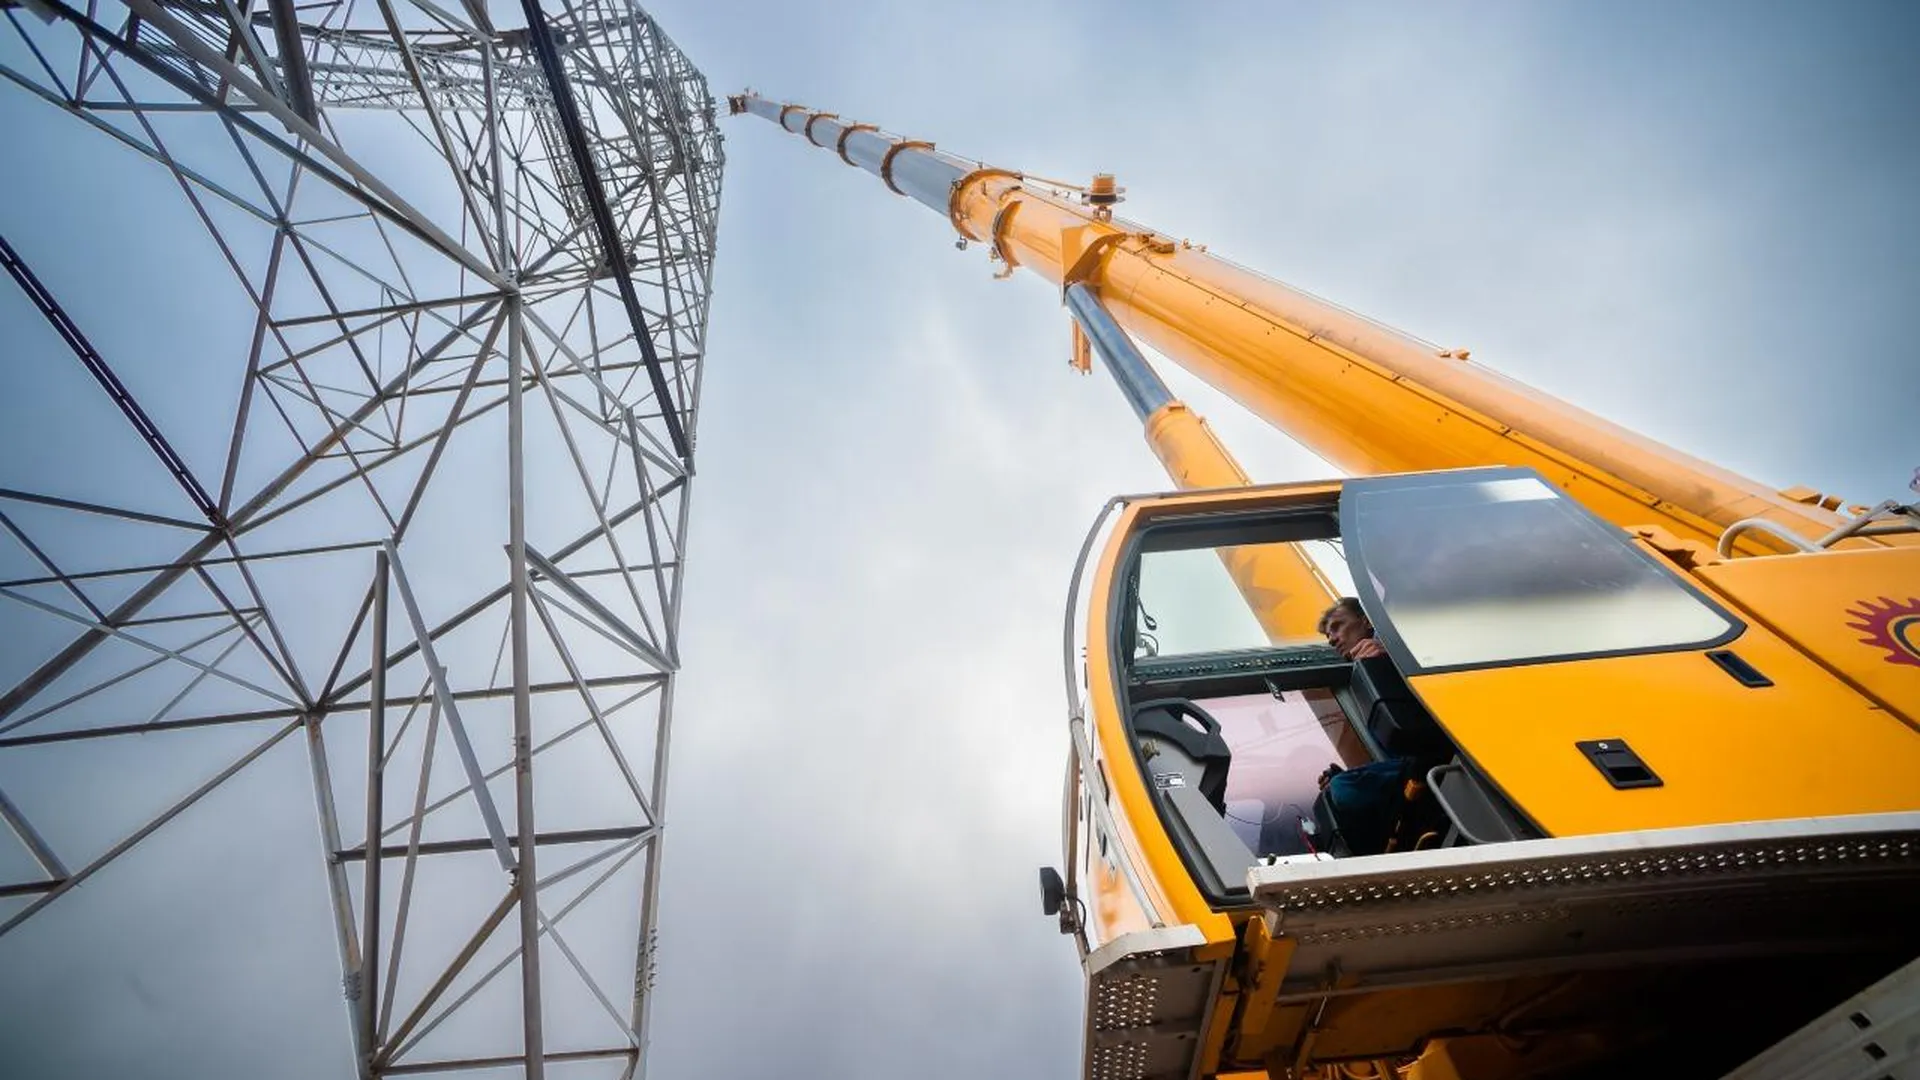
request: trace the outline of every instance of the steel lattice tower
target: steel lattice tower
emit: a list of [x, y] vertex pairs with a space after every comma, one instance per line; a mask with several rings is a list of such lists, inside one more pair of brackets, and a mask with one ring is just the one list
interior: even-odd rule
[[[280, 794], [310, 806], [319, 828], [285, 840], [276, 855], [325, 882], [347, 1013], [325, 1015], [365, 1077], [425, 1072], [636, 1076], [647, 1044], [667, 759], [696, 425], [723, 155], [706, 80], [630, 0], [571, 0], [545, 13], [531, 0], [504, 27], [483, 0], [4, 0], [0, 66], [14, 95], [30, 95], [133, 151], [127, 168], [166, 177], [218, 255], [207, 308], [244, 314], [226, 352], [164, 358], [225, 388], [200, 395], [116, 354], [71, 295], [89, 283], [54, 271], [55, 253], [0, 241], [10, 369], [82, 381], [133, 450], [108, 466], [64, 460], [0, 496], [0, 849], [0, 939], [30, 934], [78, 888], [118, 889], [116, 863], [171, 833], [207, 825], [195, 807], [271, 760], [297, 754], [311, 783]], [[132, 754], [164, 798], [90, 801], [41, 777], [110, 753]], [[0, 429], [0, 458], [22, 461], [24, 433]], [[218, 754], [172, 748], [218, 736]]]

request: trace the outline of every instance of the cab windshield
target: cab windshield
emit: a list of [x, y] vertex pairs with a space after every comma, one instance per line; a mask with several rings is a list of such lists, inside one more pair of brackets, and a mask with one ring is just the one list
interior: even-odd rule
[[1349, 562], [1363, 605], [1406, 672], [1703, 646], [1731, 638], [1740, 625], [1637, 547], [1618, 529], [1598, 519], [1529, 470], [1503, 469], [1350, 480], [1343, 489], [1341, 518]]

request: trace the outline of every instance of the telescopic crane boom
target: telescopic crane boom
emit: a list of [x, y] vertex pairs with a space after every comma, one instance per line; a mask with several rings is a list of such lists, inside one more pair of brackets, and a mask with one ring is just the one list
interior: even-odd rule
[[[1723, 1074], [1839, 1001], [1802, 1042], [1753, 1057], [1740, 1080], [1876, 1075], [1895, 1066], [1875, 1019], [1920, 1013], [1920, 940], [1910, 901], [1920, 887], [1920, 510], [1893, 501], [1841, 513], [1839, 500], [1804, 488], [1774, 492], [1350, 312], [1112, 214], [1122, 192], [1106, 174], [1081, 187], [984, 165], [861, 123], [749, 93], [730, 98], [947, 218], [960, 237], [1055, 284], [1073, 317], [1073, 362], [1084, 371], [1100, 355], [1180, 492], [1115, 498], [1088, 535], [1069, 596], [1065, 657], [1072, 742], [1065, 815], [1065, 874], [1041, 872], [1046, 909], [1077, 942], [1087, 980], [1086, 1079], [1418, 1077], [1424, 1080]], [[1259, 487], [1151, 370], [1137, 337], [1350, 474], [1350, 479]], [[1305, 545], [1338, 538], [1365, 636], [1308, 644], [1333, 593]]]
[[1737, 521], [1764, 522], [1735, 536], [1734, 550], [1753, 554], [1796, 550], [1792, 537], [1813, 541], [1834, 532], [1845, 520], [1813, 493], [1785, 494], [1669, 448], [1474, 364], [1462, 354], [1434, 350], [1410, 337], [1110, 213], [1120, 194], [1108, 176], [1077, 193], [1008, 169], [989, 166], [822, 111], [749, 93], [731, 98], [732, 109], [772, 120], [948, 219], [964, 240], [986, 244], [1008, 268], [1026, 268], [1062, 288], [1085, 283], [1126, 330], [1243, 404], [1340, 469], [1356, 476], [1501, 464], [1533, 467], [1605, 518], [1625, 527], [1656, 524], [1677, 537], [1713, 545]]

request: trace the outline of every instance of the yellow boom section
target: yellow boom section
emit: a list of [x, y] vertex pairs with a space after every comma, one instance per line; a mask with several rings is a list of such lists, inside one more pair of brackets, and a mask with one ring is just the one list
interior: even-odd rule
[[[1073, 283], [1063, 290], [1063, 297], [1074, 318], [1076, 367], [1093, 351], [1098, 353], [1143, 425], [1145, 438], [1177, 486], [1184, 490], [1245, 487], [1249, 478], [1202, 418], [1174, 397], [1101, 301], [1084, 283]], [[1334, 589], [1300, 547], [1288, 544], [1260, 544], [1219, 548], [1218, 556], [1271, 643], [1295, 643], [1317, 636], [1319, 617], [1334, 599]]]
[[[990, 167], [801, 106], [777, 103], [750, 93], [731, 98], [732, 111], [759, 114], [879, 177], [892, 189], [946, 215], [963, 238], [987, 244], [1010, 267], [1023, 267], [1064, 288], [1078, 282], [1094, 290], [1124, 328], [1347, 472], [1359, 475], [1497, 465], [1531, 466], [1602, 516], [1623, 527], [1657, 525], [1680, 537], [1713, 545], [1734, 522], [1756, 518], [1810, 540], [1826, 536], [1844, 520], [1813, 497], [1806, 503], [1674, 450], [1498, 374], [1134, 223], [1113, 218], [1111, 181], [1083, 190]], [[1733, 546], [1744, 554], [1785, 553], [1796, 547], [1762, 529], [1746, 529]], [[1835, 547], [1905, 546], [1917, 540], [1910, 536], [1849, 538]]]
[[[1333, 587], [1298, 549], [1288, 545], [1265, 544], [1222, 548], [1218, 556], [1268, 638], [1275, 643], [1296, 642], [1316, 637], [1319, 618], [1336, 597]], [[1206, 423], [1182, 402], [1171, 401], [1148, 415], [1145, 426], [1147, 440], [1176, 484], [1184, 490], [1244, 486], [1250, 481]]]

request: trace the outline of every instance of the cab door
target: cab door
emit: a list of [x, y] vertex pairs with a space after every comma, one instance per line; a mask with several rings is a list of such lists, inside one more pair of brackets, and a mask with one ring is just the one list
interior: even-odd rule
[[1474, 770], [1500, 790], [1523, 816], [1549, 836], [1920, 809], [1920, 737], [1763, 627], [1750, 624], [1529, 469], [1483, 469], [1349, 480], [1341, 495], [1341, 533], [1358, 596], [1390, 656]]

